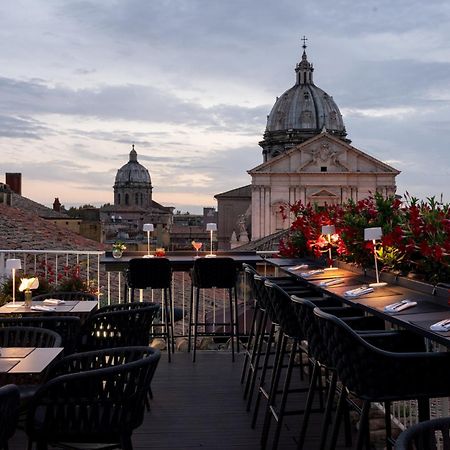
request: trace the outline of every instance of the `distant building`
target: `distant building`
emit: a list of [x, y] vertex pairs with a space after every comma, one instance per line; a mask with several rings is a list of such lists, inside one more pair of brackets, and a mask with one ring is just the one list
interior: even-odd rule
[[[263, 139], [259, 144], [262, 148], [263, 163], [247, 172], [251, 177], [251, 198], [247, 204], [251, 209], [251, 239], [256, 240], [288, 228], [290, 224], [289, 219], [283, 220], [280, 210], [280, 206], [287, 206], [299, 201], [321, 205], [341, 203], [351, 199], [356, 201], [368, 197], [371, 193], [380, 192], [385, 196], [394, 195], [396, 190], [395, 177], [401, 172], [351, 145], [338, 107], [331, 96], [315, 85], [313, 81], [313, 65], [307, 60], [305, 43], [301, 60], [295, 67], [296, 79], [295, 85], [278, 97], [267, 119], [267, 124]], [[218, 200], [219, 232], [221, 242], [225, 246], [228, 238], [230, 244], [236, 238], [231, 234], [232, 223], [242, 222], [239, 217], [244, 206], [244, 198], [239, 202], [235, 198], [236, 207], [232, 206], [232, 197], [227, 198], [227, 194], [249, 187], [245, 186], [216, 196]], [[224, 231], [220, 230], [221, 218], [224, 222]]]
[[133, 145], [129, 155], [129, 161], [117, 171], [113, 188], [114, 192], [114, 205], [106, 205], [100, 209], [100, 218], [103, 224], [106, 242], [112, 243], [116, 240], [122, 240], [137, 249], [146, 245], [146, 234], [142, 231], [143, 223], [153, 223], [155, 230], [152, 234], [152, 239], [156, 245], [163, 246], [168, 244], [168, 234], [172, 225], [173, 207], [165, 207], [153, 200], [152, 195], [153, 189], [149, 170], [137, 161], [137, 153]]

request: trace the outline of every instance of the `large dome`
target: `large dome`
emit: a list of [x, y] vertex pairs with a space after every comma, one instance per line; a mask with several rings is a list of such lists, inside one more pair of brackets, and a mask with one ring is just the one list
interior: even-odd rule
[[296, 65], [296, 84], [278, 97], [267, 119], [267, 125], [264, 136], [264, 140], [260, 142], [263, 151], [264, 161], [276, 156], [282, 152], [317, 135], [324, 130], [350, 143], [346, 136], [346, 132], [341, 113], [333, 98], [313, 83], [313, 65], [307, 61], [306, 45], [303, 45], [302, 61]]
[[135, 150], [134, 151], [134, 144], [129, 156], [129, 161], [118, 170], [115, 179], [115, 184], [127, 184], [136, 183], [151, 184], [151, 180], [150, 175], [147, 169], [137, 161], [137, 154]]

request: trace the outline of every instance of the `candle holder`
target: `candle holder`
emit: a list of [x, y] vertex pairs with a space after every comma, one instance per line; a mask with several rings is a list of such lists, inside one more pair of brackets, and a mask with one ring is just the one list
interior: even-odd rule
[[373, 241], [373, 247], [374, 257], [376, 276], [376, 283], [369, 284], [370, 287], [382, 287], [388, 284], [385, 282], [380, 282], [379, 278], [379, 274], [377, 262], [376, 245], [376, 241], [381, 239], [382, 235], [382, 227], [373, 227], [364, 229], [364, 241]]

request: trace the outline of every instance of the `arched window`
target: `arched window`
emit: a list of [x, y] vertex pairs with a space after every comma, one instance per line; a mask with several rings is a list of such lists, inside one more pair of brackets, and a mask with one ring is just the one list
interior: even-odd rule
[[119, 193], [117, 197], [118, 201], [119, 206], [121, 203], [121, 194]]
[[129, 205], [129, 195], [127, 192], [125, 195], [125, 205]]

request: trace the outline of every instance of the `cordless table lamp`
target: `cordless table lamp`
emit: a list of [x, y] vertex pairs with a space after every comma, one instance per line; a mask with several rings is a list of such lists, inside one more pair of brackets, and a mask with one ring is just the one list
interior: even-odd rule
[[379, 281], [379, 274], [377, 262], [376, 245], [376, 241], [382, 238], [382, 227], [374, 227], [370, 228], [364, 228], [364, 241], [373, 241], [373, 247], [374, 257], [376, 276], [376, 283], [369, 284], [370, 287], [382, 287], [387, 285], [387, 283]]
[[217, 231], [217, 224], [215, 223], [207, 223], [206, 226], [206, 230], [210, 232], [210, 254], [206, 255], [206, 257], [214, 257], [217, 255], [213, 254], [213, 232], [216, 231]]
[[17, 307], [22, 305], [20, 304], [16, 304], [15, 301], [15, 274], [16, 270], [20, 270], [21, 268], [21, 259], [17, 259], [13, 258], [15, 259], [7, 259], [6, 262], [6, 266], [5, 266], [7, 273], [12, 272], [12, 302], [8, 303], [7, 304], [8, 307]]
[[154, 225], [151, 223], [147, 223], [143, 225], [143, 231], [146, 232], [147, 232], [147, 255], [144, 256], [144, 258], [151, 258], [155, 256], [153, 255], [151, 255], [150, 252], [150, 233], [154, 231]]
[[326, 225], [322, 226], [322, 235], [326, 235], [329, 245], [329, 250], [328, 248], [329, 254], [329, 267], [324, 270], [337, 270], [337, 267], [333, 267], [332, 253], [331, 244], [331, 235], [335, 234], [335, 226], [333, 225]]

